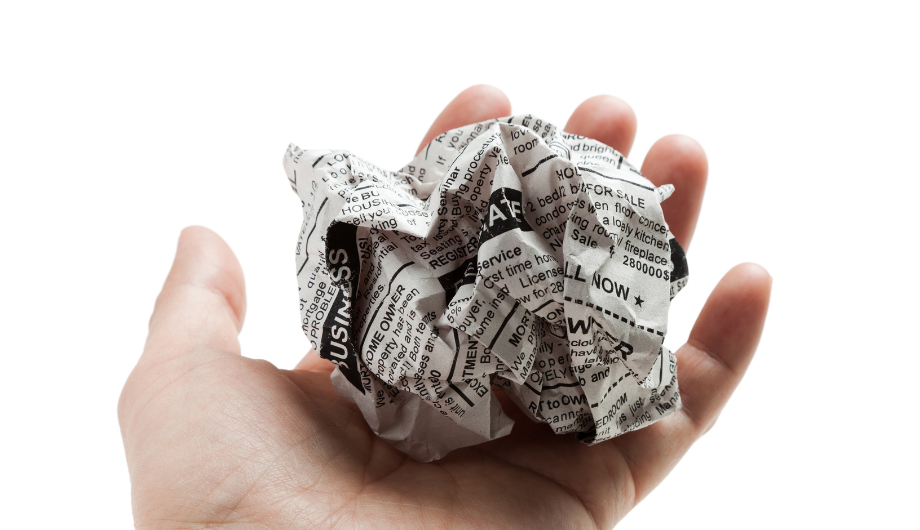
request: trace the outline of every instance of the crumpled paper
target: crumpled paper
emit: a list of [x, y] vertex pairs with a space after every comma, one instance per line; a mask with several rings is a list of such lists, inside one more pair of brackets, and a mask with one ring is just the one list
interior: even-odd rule
[[438, 136], [399, 172], [386, 171], [346, 151], [287, 149], [282, 164], [302, 204], [304, 219], [295, 251], [303, 330], [320, 356], [336, 364], [331, 380], [340, 396], [357, 404], [372, 430], [417, 461], [431, 461], [457, 449], [508, 435], [514, 425], [501, 407], [492, 389], [499, 387], [534, 421], [547, 423], [557, 434], [572, 433], [591, 445], [651, 424], [680, 408], [675, 356], [664, 346], [670, 300], [688, 282], [686, 255], [669, 230], [659, 204], [675, 190], [670, 184], [657, 188], [617, 151], [595, 140], [567, 133], [528, 114], [468, 125]]

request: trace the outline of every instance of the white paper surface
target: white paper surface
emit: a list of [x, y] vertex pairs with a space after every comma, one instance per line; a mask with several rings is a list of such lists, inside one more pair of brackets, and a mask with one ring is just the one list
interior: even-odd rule
[[497, 385], [535, 421], [546, 422], [558, 434], [573, 433], [590, 445], [651, 424], [680, 408], [675, 356], [663, 346], [671, 298], [687, 283], [688, 271], [684, 253], [667, 228], [660, 205], [675, 189], [669, 185], [656, 188], [617, 151], [594, 140], [566, 133], [528, 114], [473, 124], [440, 135], [398, 173], [384, 170], [345, 151], [303, 150], [291, 144], [283, 161], [289, 180], [303, 203], [304, 219], [295, 253], [303, 329], [320, 356], [334, 361], [333, 384], [340, 395], [356, 403], [375, 432], [418, 461], [438, 459], [452, 450], [508, 435], [514, 423], [504, 414], [492, 390]]

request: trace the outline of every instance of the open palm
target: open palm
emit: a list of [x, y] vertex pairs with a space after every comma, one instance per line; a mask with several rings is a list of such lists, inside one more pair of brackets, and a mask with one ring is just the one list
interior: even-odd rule
[[[610, 528], [665, 477], [694, 441], [709, 429], [739, 382], [757, 347], [767, 309], [771, 279], [760, 266], [748, 264], [732, 268], [715, 288], [697, 320], [687, 344], [676, 352], [683, 409], [658, 423], [590, 448], [571, 435], [557, 436], [547, 426], [530, 422], [497, 391], [506, 411], [516, 422], [511, 436], [453, 452], [440, 461], [422, 464], [411, 460], [374, 435], [355, 406], [336, 397], [328, 376], [332, 366], [311, 353], [293, 370], [281, 370], [267, 362], [242, 357], [237, 337], [246, 307], [242, 271], [230, 248], [212, 231], [193, 227], [183, 231], [173, 267], [156, 304], [145, 349], [122, 394], [118, 408], [131, 479], [135, 520], [138, 528]], [[662, 206], [672, 232], [686, 249], [689, 245], [702, 201], [708, 167], [702, 149], [689, 137], [671, 136], [659, 140], [648, 153], [641, 172], [655, 184], [674, 183], [679, 191]], [[600, 96], [586, 101], [576, 109], [564, 130], [597, 139], [627, 155], [635, 135], [636, 119], [630, 107], [614, 97]], [[511, 114], [510, 103], [498, 89], [479, 85], [461, 93], [436, 120], [422, 144], [454, 127]]]

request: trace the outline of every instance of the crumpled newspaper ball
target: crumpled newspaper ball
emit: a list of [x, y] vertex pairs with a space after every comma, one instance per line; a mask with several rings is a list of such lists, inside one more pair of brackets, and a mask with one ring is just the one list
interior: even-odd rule
[[508, 435], [513, 425], [492, 391], [498, 386], [535, 422], [545, 422], [558, 434], [572, 433], [590, 445], [651, 424], [680, 408], [675, 356], [664, 346], [670, 300], [687, 283], [688, 271], [684, 253], [668, 229], [660, 205], [675, 189], [670, 184], [657, 188], [617, 151], [595, 140], [566, 133], [528, 114], [468, 125], [438, 136], [399, 172], [386, 171], [346, 151], [303, 150], [291, 144], [282, 159], [289, 180], [302, 202], [304, 220], [295, 252], [303, 330], [320, 356], [336, 364], [331, 380], [340, 396], [357, 404], [372, 430], [417, 461], [430, 461], [453, 450]]

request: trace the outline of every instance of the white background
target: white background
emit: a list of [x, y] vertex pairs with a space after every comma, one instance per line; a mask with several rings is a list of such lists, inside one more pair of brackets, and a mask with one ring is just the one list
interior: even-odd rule
[[691, 283], [673, 304], [668, 345], [681, 345], [710, 289], [735, 262], [752, 261], [765, 265], [775, 278], [772, 304], [759, 354], [716, 427], [695, 446], [667, 480], [624, 520], [622, 528], [771, 528], [911, 526], [917, 524], [917, 274], [916, 207], [920, 118], [918, 11], [907, 2], [726, 2], [690, 7], [681, 2], [646, 2], [640, 7], [604, 3], [520, 3], [466, 1], [408, 6], [260, 2], [258, 7], [193, 3], [5, 2], [0, 11], [0, 405], [0, 503], [5, 528], [131, 527], [129, 484], [115, 412], [120, 388], [141, 352], [152, 305], [170, 265], [180, 228], [197, 223], [218, 231], [236, 251], [246, 275], [250, 309], [241, 338], [245, 354], [291, 368], [309, 348], [299, 326], [293, 253], [302, 214], [280, 164], [289, 141], [306, 148], [345, 148], [391, 170], [408, 161], [434, 117], [463, 88], [484, 82], [506, 91], [516, 112], [533, 113], [561, 126], [582, 99], [607, 92], [629, 101], [640, 119], [633, 161], [664, 134], [685, 133], [699, 140], [710, 157], [710, 182], [690, 256]]

